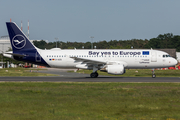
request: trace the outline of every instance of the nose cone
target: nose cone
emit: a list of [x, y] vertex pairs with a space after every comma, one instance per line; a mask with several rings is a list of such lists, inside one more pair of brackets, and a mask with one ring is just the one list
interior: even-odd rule
[[178, 62], [177, 60], [173, 58], [172, 63], [174, 66], [179, 63]]

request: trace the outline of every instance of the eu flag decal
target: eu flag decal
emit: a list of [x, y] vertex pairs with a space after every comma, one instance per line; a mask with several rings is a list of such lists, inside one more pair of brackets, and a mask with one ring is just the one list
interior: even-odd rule
[[142, 55], [149, 55], [149, 51], [142, 51]]

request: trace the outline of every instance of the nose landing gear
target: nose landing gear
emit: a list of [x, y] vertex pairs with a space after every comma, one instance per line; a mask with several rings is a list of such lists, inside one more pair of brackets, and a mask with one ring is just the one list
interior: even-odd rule
[[156, 78], [155, 72], [153, 68], [152, 71], [152, 78]]

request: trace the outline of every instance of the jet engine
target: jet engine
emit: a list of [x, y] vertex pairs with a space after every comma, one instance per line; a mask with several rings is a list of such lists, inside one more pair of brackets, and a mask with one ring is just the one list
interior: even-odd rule
[[123, 65], [107, 65], [106, 70], [108, 74], [110, 74], [121, 75], [125, 73], [125, 70]]

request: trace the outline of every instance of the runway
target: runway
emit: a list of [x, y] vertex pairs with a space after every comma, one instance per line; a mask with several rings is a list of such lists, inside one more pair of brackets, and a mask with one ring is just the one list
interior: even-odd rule
[[96, 78], [84, 77], [0, 77], [0, 82], [135, 82], [139, 83], [144, 82], [169, 82], [174, 83], [172, 82], [179, 83], [180, 83], [180, 78], [178, 77], [158, 77], [154, 78], [148, 77], [100, 77]]
[[67, 72], [67, 70], [61, 69], [48, 68], [47, 70], [42, 70], [37, 72], [55, 74], [60, 76], [52, 77], [0, 77], [0, 82], [141, 82], [171, 82], [180, 83], [180, 77], [158, 77], [154, 78], [150, 77], [121, 77], [103, 76], [101, 75], [97, 78], [92, 78], [88, 77], [91, 75], [87, 74], [82, 74], [71, 72]]

